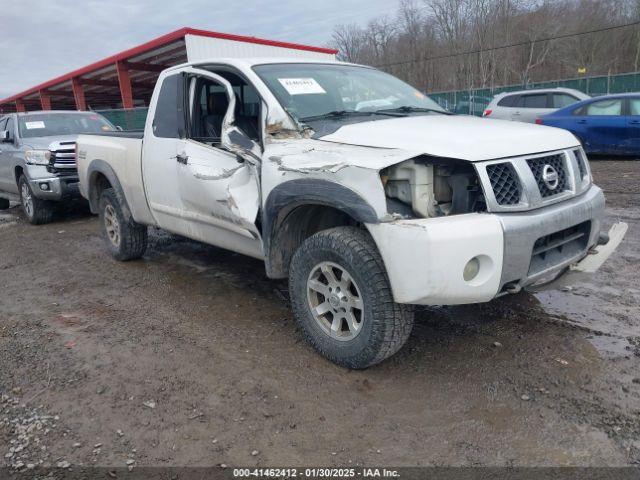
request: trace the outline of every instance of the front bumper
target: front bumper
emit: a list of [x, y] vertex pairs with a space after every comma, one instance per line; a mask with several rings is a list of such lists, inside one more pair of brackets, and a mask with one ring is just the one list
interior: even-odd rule
[[28, 180], [33, 193], [35, 197], [45, 200], [49, 200], [58, 201], [66, 199], [80, 197], [79, 186], [79, 179], [77, 175], [67, 175], [63, 176], [53, 176], [42, 178], [32, 179]]
[[[447, 305], [486, 302], [499, 295], [518, 291], [525, 287], [557, 277], [586, 256], [588, 251], [597, 244], [605, 203], [602, 191], [593, 185], [584, 194], [560, 203], [531, 211], [495, 214], [485, 213], [469, 214], [429, 219], [406, 220], [366, 225], [377, 245], [385, 264], [396, 303]], [[463, 272], [468, 261], [477, 258], [480, 266], [477, 276], [468, 281], [463, 278]]]

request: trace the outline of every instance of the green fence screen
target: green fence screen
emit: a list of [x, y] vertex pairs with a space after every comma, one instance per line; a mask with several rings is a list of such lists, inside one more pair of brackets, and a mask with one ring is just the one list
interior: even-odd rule
[[145, 125], [146, 118], [148, 111], [148, 107], [138, 107], [140, 108], [126, 109], [95, 110], [102, 115], [115, 125], [122, 127], [123, 130], [128, 131], [143, 130]]
[[529, 89], [534, 89], [560, 87], [571, 88], [581, 91], [591, 96], [597, 96], [616, 93], [640, 92], [640, 72], [606, 76], [583, 77], [579, 78], [544, 82], [532, 83], [525, 87], [521, 85], [514, 85], [489, 89], [474, 89], [444, 92], [428, 93], [429, 97], [433, 99], [445, 108], [454, 113], [469, 114], [480, 116], [493, 97], [501, 92]]

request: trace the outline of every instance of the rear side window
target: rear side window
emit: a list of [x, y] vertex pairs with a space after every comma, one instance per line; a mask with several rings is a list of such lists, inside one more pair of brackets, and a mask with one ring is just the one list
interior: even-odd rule
[[586, 106], [585, 113], [588, 116], [620, 116], [622, 113], [622, 107], [623, 101], [620, 99], [614, 99], [608, 100], [597, 101], [590, 104]]
[[497, 105], [501, 107], [514, 107], [516, 104], [516, 102], [519, 97], [519, 95], [508, 95], [498, 101]]
[[525, 108], [547, 108], [547, 94], [534, 94], [530, 95], [524, 95], [522, 105]]
[[640, 98], [634, 98], [630, 99], [630, 115], [635, 116], [640, 116]]
[[164, 78], [158, 98], [152, 126], [154, 135], [161, 138], [185, 138], [184, 91], [184, 77], [181, 73]]
[[579, 101], [579, 100], [571, 95], [562, 93], [554, 93], [552, 97], [553, 99], [553, 108], [557, 108], [559, 109], [573, 104]]

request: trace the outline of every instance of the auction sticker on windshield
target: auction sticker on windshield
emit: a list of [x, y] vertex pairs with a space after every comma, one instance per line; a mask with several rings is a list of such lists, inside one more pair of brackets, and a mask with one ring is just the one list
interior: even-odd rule
[[45, 125], [43, 121], [33, 121], [31, 122], [25, 122], [25, 125], [26, 129], [44, 129]]
[[287, 91], [291, 95], [314, 94], [326, 94], [326, 92], [316, 80], [312, 78], [279, 78], [278, 80]]

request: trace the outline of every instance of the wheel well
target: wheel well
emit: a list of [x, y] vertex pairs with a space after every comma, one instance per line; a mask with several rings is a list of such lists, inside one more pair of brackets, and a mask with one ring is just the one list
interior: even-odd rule
[[311, 204], [298, 206], [279, 216], [282, 220], [275, 225], [274, 234], [267, 257], [267, 273], [272, 278], [286, 278], [288, 274], [289, 264], [295, 252], [303, 241], [320, 231], [340, 226], [354, 226], [360, 224], [348, 214], [337, 208], [324, 205]]
[[20, 178], [23, 174], [23, 168], [19, 166], [15, 167], [15, 173], [14, 171], [16, 186], [18, 183]]
[[97, 213], [99, 206], [99, 200], [102, 193], [105, 189], [112, 188], [111, 182], [108, 179], [103, 173], [99, 172], [94, 172], [91, 177], [89, 188], [90, 203], [91, 209], [94, 213]]

